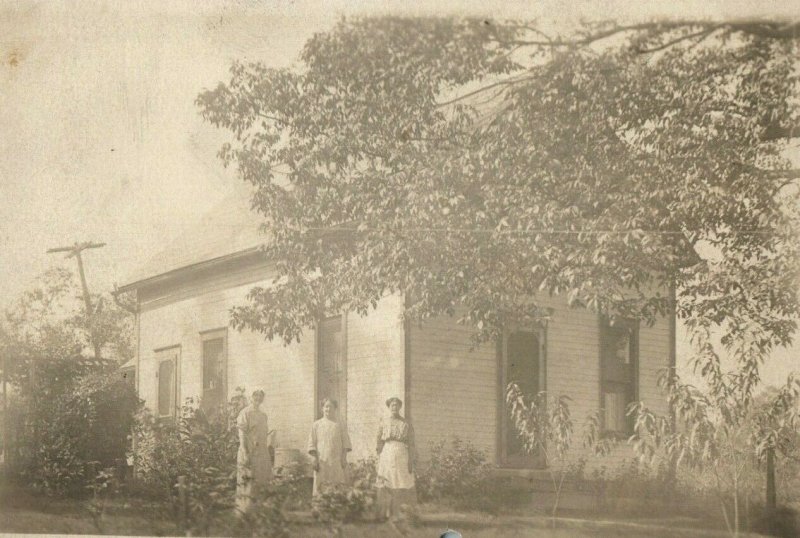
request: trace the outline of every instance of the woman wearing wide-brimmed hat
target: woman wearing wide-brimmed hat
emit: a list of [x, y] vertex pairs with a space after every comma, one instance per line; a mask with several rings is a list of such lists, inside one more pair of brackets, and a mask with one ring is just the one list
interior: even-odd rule
[[392, 517], [398, 514], [402, 505], [413, 505], [417, 502], [414, 476], [413, 472], [416, 462], [416, 452], [414, 442], [414, 432], [411, 424], [399, 414], [403, 403], [399, 398], [393, 397], [386, 400], [386, 405], [389, 410], [389, 417], [381, 420], [378, 431], [377, 440], [377, 452], [379, 457], [377, 467], [377, 480], [379, 516], [384, 517]]

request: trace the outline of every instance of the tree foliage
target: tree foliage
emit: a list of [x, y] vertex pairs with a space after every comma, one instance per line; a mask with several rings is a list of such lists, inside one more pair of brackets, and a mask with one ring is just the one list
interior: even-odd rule
[[549, 315], [540, 298], [554, 294], [604, 314], [649, 320], [674, 312], [695, 342], [691, 357], [700, 388], [668, 371], [663, 381], [676, 422], [636, 405], [638, 447], [643, 454], [668, 453], [674, 461], [705, 465], [726, 453], [739, 462], [776, 444], [794, 415], [799, 394], [793, 378], [771, 401], [756, 430], [749, 429], [762, 364], [776, 346], [789, 345], [797, 325], [800, 275], [800, 170], [793, 169], [786, 152], [800, 125], [798, 70], [798, 23], [771, 21], [668, 21], [621, 25], [611, 22], [588, 24], [568, 36], [548, 36], [532, 23], [481, 20], [380, 18], [346, 20], [307, 41], [298, 66], [276, 70], [259, 63], [233, 63], [230, 79], [196, 99], [204, 118], [234, 136], [219, 155], [255, 188], [251, 206], [265, 218], [265, 254], [276, 262], [277, 276], [272, 285], [252, 289], [248, 304], [233, 309], [232, 324], [291, 342], [328, 311], [368, 312], [385, 294], [403, 294], [406, 317], [419, 320], [448, 313], [475, 327], [478, 339], [493, 339], [510, 323], [534, 323]]
[[[768, 346], [789, 342], [797, 313], [798, 250], [795, 172], [783, 155], [783, 138], [797, 118], [796, 40], [775, 37], [785, 27], [766, 23], [750, 26], [665, 23], [628, 27], [595, 25], [571, 39], [543, 39], [531, 25], [476, 20], [383, 18], [347, 20], [307, 41], [297, 68], [273, 69], [259, 63], [234, 63], [230, 81], [197, 97], [204, 118], [232, 132], [234, 140], [220, 151], [223, 161], [236, 164], [242, 178], [254, 185], [253, 208], [265, 217], [266, 254], [277, 262], [278, 276], [273, 286], [253, 288], [248, 305], [234, 309], [233, 324], [292, 341], [326, 311], [367, 311], [389, 292], [405, 294], [407, 316], [417, 319], [459, 311], [483, 338], [492, 338], [506, 322], [546, 318], [538, 298], [554, 293], [596, 310], [649, 320], [670, 310], [668, 287], [675, 285], [677, 314], [694, 328], [725, 325], [730, 329], [754, 323]], [[611, 36], [618, 38], [600, 47], [588, 46]], [[707, 32], [702, 46], [695, 46], [699, 31]]]
[[695, 353], [694, 366], [702, 370], [701, 376], [708, 386], [703, 390], [675, 375], [664, 375], [660, 381], [665, 390], [673, 416], [666, 417], [653, 412], [641, 402], [633, 405], [630, 411], [636, 418], [632, 444], [640, 459], [646, 463], [668, 462], [672, 468], [685, 467], [702, 485], [702, 473], [711, 477], [711, 489], [718, 497], [726, 524], [732, 535], [738, 535], [743, 520], [749, 520], [749, 503], [742, 504], [742, 496], [749, 498], [749, 489], [753, 488], [752, 471], [764, 464], [769, 450], [785, 459], [795, 457], [797, 448], [797, 432], [800, 427], [800, 380], [792, 373], [783, 386], [754, 396], [752, 387], [757, 383], [757, 361], [743, 359], [738, 351], [734, 351], [739, 367], [727, 371], [721, 367], [720, 357], [700, 337], [694, 344], [700, 349]]
[[[92, 316], [86, 316], [78, 287], [71, 273], [59, 268], [44, 274], [33, 288], [24, 293], [7, 308], [0, 324], [0, 349], [10, 390], [15, 395], [8, 413], [14, 422], [8, 426], [15, 431], [12, 464], [34, 486], [50, 494], [85, 494], [84, 486], [95, 478], [91, 475], [90, 462], [108, 468], [125, 458], [134, 415], [139, 403], [133, 387], [119, 375], [119, 366], [131, 353], [131, 326], [128, 314], [110, 305], [100, 309]], [[107, 360], [96, 360], [93, 350], [95, 341], [101, 345]]]
[[107, 295], [95, 294], [91, 301], [97, 306], [93, 315], [87, 316], [81, 296], [81, 290], [72, 272], [61, 267], [56, 267], [40, 276], [32, 288], [24, 292], [6, 308], [3, 314], [0, 345], [9, 362], [10, 378], [17, 384], [24, 383], [32, 362], [56, 358], [76, 357], [93, 358], [93, 342], [97, 342], [103, 351], [103, 356], [121, 364], [133, 357], [133, 321], [130, 313], [119, 307]]
[[[515, 383], [511, 382], [506, 388], [506, 402], [509, 413], [525, 452], [535, 457], [543, 456], [553, 487], [554, 500], [551, 513], [554, 526], [559, 504], [560, 496], [566, 479], [573, 465], [577, 463], [571, 453], [575, 423], [570, 410], [571, 398], [565, 395], [553, 396], [544, 391], [534, 395], [528, 395]], [[583, 446], [597, 456], [604, 456], [609, 454], [615, 445], [615, 439], [603, 435], [599, 413], [588, 415], [584, 423]]]

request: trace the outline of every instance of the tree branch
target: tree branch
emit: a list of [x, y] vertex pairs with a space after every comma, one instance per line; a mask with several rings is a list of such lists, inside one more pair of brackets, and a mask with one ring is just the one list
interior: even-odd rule
[[593, 43], [616, 35], [622, 33], [633, 31], [639, 31], [651, 29], [660, 29], [663, 31], [680, 27], [692, 25], [691, 23], [681, 22], [656, 23], [652, 22], [629, 25], [615, 26], [609, 29], [591, 34], [588, 34], [581, 38], [575, 39], [549, 39], [545, 41], [537, 40], [517, 40], [503, 41], [503, 43], [515, 45], [544, 46], [550, 46], [554, 47], [565, 46], [575, 46], [588, 45]]
[[[501, 43], [512, 45], [558, 47], [583, 46], [624, 33], [631, 32], [652, 31], [661, 33], [682, 28], [695, 27], [701, 30], [695, 34], [682, 37], [667, 45], [652, 50], [660, 50], [692, 37], [698, 37], [719, 29], [725, 29], [732, 32], [739, 32], [750, 35], [780, 40], [789, 40], [800, 39], [800, 22], [783, 23], [761, 20], [744, 20], [721, 23], [714, 23], [707, 21], [686, 20], [686, 21], [652, 22], [615, 26], [608, 29], [587, 34], [582, 37], [574, 39], [521, 40], [505, 40]], [[526, 27], [521, 27], [530, 30], [534, 30]], [[653, 52], [649, 50], [641, 52]]]
[[260, 112], [256, 112], [256, 115], [261, 118], [285, 125], [287, 125], [288, 121], [281, 119], [277, 117], [265, 114], [259, 111]]
[[771, 21], [763, 21], [756, 20], [752, 21], [744, 21], [734, 22], [725, 24], [733, 30], [757, 36], [781, 40], [791, 40], [800, 38], [800, 22], [786, 23], [779, 23]]
[[800, 169], [788, 169], [768, 170], [756, 168], [757, 171], [762, 174], [766, 177], [770, 179], [784, 179], [791, 180], [800, 179]]
[[698, 37], [705, 38], [723, 26], [721, 25], [716, 25], [716, 26], [693, 33], [678, 37], [658, 46], [650, 48], [643, 48], [637, 47], [636, 52], [643, 54], [657, 52], [668, 48], [680, 42]]
[[499, 86], [509, 85], [528, 80], [534, 79], [534, 76], [518, 77], [518, 76], [502, 80], [477, 89], [461, 96], [439, 103], [436, 106], [440, 108], [447, 106], [489, 90]]
[[761, 136], [761, 140], [765, 142], [774, 141], [782, 139], [794, 138], [795, 137], [800, 136], [800, 125], [788, 125], [790, 126], [776, 124], [775, 125], [771, 125], [765, 130]]

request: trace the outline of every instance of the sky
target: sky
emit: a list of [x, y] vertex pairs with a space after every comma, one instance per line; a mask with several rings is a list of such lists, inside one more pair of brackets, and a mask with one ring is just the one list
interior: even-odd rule
[[[427, 2], [265, 1], [222, 1], [28, 2], [0, 0], [0, 273], [0, 308], [4, 307], [48, 268], [66, 263], [62, 255], [47, 255], [46, 249], [89, 240], [106, 242], [106, 247], [86, 252], [84, 261], [90, 286], [95, 291], [108, 290], [125, 280], [176, 237], [187, 231], [241, 181], [222, 167], [215, 154], [226, 134], [203, 122], [193, 101], [199, 92], [225, 79], [232, 60], [258, 60], [275, 67], [295, 64], [303, 43], [316, 32], [330, 28], [340, 17], [369, 14], [466, 15], [535, 20], [544, 28], [559, 31], [584, 20], [616, 19], [623, 23], [662, 17], [685, 18], [800, 17], [800, 0], [754, 2], [750, 0], [634, 2], [476, 0]], [[789, 353], [781, 360], [791, 365]]]

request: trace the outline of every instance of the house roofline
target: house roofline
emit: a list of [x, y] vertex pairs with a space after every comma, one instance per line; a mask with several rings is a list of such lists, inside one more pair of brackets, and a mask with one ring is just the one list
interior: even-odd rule
[[261, 246], [255, 246], [229, 254], [205, 260], [176, 268], [160, 274], [137, 280], [119, 287], [115, 290], [115, 294], [119, 294], [154, 285], [162, 284], [173, 280], [178, 277], [191, 273], [212, 269], [228, 263], [254, 257], [261, 252]]
[[[189, 273], [212, 269], [226, 263], [237, 261], [256, 256], [261, 251], [262, 245], [257, 245], [232, 253], [183, 266], [149, 277], [143, 278], [119, 287], [112, 293], [115, 295], [124, 293], [144, 287], [168, 282], [179, 276]], [[350, 228], [357, 221], [350, 221], [322, 230], [316, 230], [312, 231], [319, 237], [332, 237], [339, 240], [352, 234], [354, 230]]]

